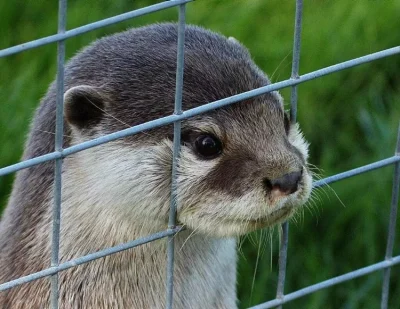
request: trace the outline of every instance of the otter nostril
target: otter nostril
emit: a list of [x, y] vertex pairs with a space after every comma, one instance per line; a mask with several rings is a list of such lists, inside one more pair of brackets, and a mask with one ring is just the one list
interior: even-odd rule
[[299, 182], [300, 182], [302, 175], [302, 169], [301, 171], [289, 173], [284, 175], [281, 177], [272, 180], [265, 178], [263, 181], [264, 187], [269, 191], [274, 190], [272, 189], [277, 189], [283, 193], [287, 194], [291, 194], [297, 191]]

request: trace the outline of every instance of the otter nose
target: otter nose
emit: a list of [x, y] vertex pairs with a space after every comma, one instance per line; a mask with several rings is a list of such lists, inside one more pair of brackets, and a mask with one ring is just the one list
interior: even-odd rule
[[286, 174], [279, 178], [270, 180], [271, 179], [266, 178], [263, 180], [265, 188], [269, 191], [274, 190], [278, 190], [287, 195], [291, 194], [297, 191], [299, 182], [300, 182], [302, 174], [302, 169], [301, 171], [293, 172]]

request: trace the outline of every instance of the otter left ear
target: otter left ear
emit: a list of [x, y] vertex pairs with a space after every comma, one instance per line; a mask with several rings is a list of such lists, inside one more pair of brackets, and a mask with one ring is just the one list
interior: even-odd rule
[[91, 86], [81, 85], [72, 88], [65, 92], [64, 97], [64, 113], [66, 121], [79, 129], [87, 129], [99, 123], [104, 116], [105, 100], [105, 96], [101, 93], [99, 89]]
[[235, 38], [230, 36], [229, 38], [228, 36], [228, 41], [229, 41], [236, 44], [241, 45], [239, 41]]

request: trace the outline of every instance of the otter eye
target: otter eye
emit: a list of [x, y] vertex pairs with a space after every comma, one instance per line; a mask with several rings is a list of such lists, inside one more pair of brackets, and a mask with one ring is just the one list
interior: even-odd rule
[[291, 126], [288, 113], [286, 112], [284, 112], [284, 123], [285, 131], [287, 135], [289, 134], [290, 126]]
[[195, 146], [196, 150], [200, 155], [206, 159], [212, 159], [218, 156], [222, 151], [222, 142], [213, 135], [209, 134], [203, 134], [199, 136], [198, 136], [195, 141]]

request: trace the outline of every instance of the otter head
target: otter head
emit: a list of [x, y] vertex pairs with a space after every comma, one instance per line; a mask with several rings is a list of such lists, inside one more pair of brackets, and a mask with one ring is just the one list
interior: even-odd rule
[[[307, 166], [307, 146], [296, 124], [291, 124], [284, 108], [281, 96], [276, 92], [272, 92], [182, 121], [181, 148], [178, 164], [177, 189], [177, 220], [190, 229], [214, 236], [234, 236], [285, 221], [308, 199], [311, 189], [311, 176]], [[161, 24], [128, 31], [100, 40], [73, 59], [66, 72], [65, 116], [71, 130], [72, 143], [77, 143], [171, 114], [173, 110], [175, 85], [177, 28], [172, 24]], [[172, 152], [172, 126], [168, 125], [111, 142], [74, 155], [66, 169], [83, 170], [69, 175], [80, 178], [94, 207], [108, 213], [118, 226], [119, 221], [150, 225], [156, 228], [166, 228], [170, 199]], [[235, 41], [197, 27], [188, 26], [186, 30], [183, 96], [183, 108], [187, 109], [269, 84], [269, 80], [253, 62], [245, 48]]]

